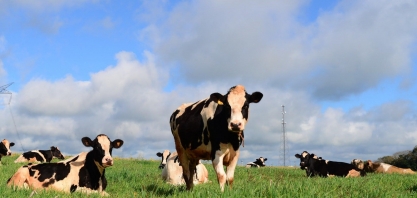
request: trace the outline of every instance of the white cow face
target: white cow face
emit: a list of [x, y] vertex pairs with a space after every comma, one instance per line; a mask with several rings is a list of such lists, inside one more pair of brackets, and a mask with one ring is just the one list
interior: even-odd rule
[[157, 156], [162, 158], [161, 162], [159, 166], [159, 169], [163, 169], [166, 166], [168, 157], [172, 154], [168, 151], [170, 150], [164, 150], [163, 153], [159, 152], [156, 154]]
[[117, 139], [112, 142], [106, 135], [102, 134], [96, 137], [93, 141], [88, 137], [86, 137], [82, 138], [82, 143], [87, 147], [93, 147], [94, 157], [95, 162], [105, 168], [113, 165], [112, 150], [114, 148], [119, 148], [123, 145], [123, 141], [119, 139]]
[[0, 142], [0, 156], [10, 156], [12, 154], [10, 148], [11, 147], [15, 145], [13, 142], [9, 142], [9, 141], [5, 139]]
[[249, 103], [257, 103], [263, 98], [263, 94], [259, 92], [255, 92], [251, 95], [246, 92], [244, 86], [240, 85], [236, 86], [231, 88], [228, 93], [224, 96], [219, 93], [215, 93], [211, 94], [210, 99], [214, 101], [219, 105], [222, 105], [222, 113], [226, 114], [230, 117], [227, 118], [228, 126], [228, 131], [238, 132], [242, 132], [244, 129], [248, 119], [249, 113]]

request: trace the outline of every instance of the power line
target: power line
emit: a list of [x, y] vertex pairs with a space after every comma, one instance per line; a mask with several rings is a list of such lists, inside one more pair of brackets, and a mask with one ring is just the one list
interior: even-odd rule
[[9, 100], [7, 104], [9, 108], [9, 110], [14, 126], [16, 134], [17, 134], [20, 145], [23, 152], [25, 152], [25, 148], [24, 150], [22, 143], [21, 142], [20, 134], [18, 133], [15, 121], [11, 108], [10, 104], [11, 102], [12, 96], [12, 92], [8, 91], [7, 88], [11, 85], [13, 84], [13, 82], [2, 86], [0, 86], [0, 94], [9, 94], [10, 96]]

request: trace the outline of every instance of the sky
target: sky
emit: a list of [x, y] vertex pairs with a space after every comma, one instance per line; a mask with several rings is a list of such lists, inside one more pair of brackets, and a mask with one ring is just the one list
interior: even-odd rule
[[[401, 151], [413, 149], [417, 144], [417, 12], [417, 1], [413, 0], [278, 0], [251, 1], [247, 0], [186, 0], [182, 1], [154, 0], [133, 1], [93, 0], [0, 0], [0, 86], [12, 83], [7, 89], [12, 94], [0, 94], [0, 136], [17, 144], [11, 150], [16, 153], [37, 149], [46, 149], [57, 145], [65, 155], [71, 155], [90, 150], [82, 145], [80, 139], [85, 136], [93, 138], [102, 133], [106, 134], [112, 139], [123, 139], [125, 144], [112, 152], [114, 156], [158, 160], [156, 153], [168, 149], [174, 152], [175, 148], [169, 125], [169, 118], [174, 110], [182, 104], [207, 98], [214, 92], [225, 94], [230, 87], [240, 84], [244, 85], [248, 93], [259, 91], [265, 94], [261, 102], [251, 105], [249, 119], [245, 132], [244, 147], [240, 148], [239, 166], [253, 161], [260, 156], [268, 158], [267, 165], [292, 165], [299, 165], [294, 154], [308, 151], [329, 160], [347, 162], [353, 159], [374, 160]], [[284, 130], [286, 135], [285, 151], [283, 137]], [[285, 130], [283, 126], [283, 104]]]

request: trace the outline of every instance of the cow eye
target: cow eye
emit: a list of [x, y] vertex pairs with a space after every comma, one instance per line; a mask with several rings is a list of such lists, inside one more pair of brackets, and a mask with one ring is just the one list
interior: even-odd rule
[[249, 105], [245, 105], [241, 108], [244, 109], [248, 109]]

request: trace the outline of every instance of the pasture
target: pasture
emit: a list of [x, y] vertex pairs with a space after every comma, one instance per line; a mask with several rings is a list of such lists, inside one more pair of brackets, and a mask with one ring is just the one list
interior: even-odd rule
[[[417, 196], [417, 175], [379, 174], [369, 174], [365, 177], [359, 178], [306, 178], [305, 171], [295, 168], [269, 167], [248, 169], [243, 166], [237, 166], [235, 174], [235, 180], [233, 189], [225, 188], [225, 192], [221, 193], [217, 182], [215, 173], [211, 164], [205, 164], [209, 172], [210, 183], [198, 185], [194, 187], [193, 191], [187, 193], [184, 186], [172, 186], [164, 182], [160, 176], [162, 171], [158, 168], [160, 161], [148, 160], [129, 158], [115, 158], [114, 166], [106, 169], [106, 175], [108, 182], [108, 186], [106, 192], [112, 197], [201, 197], [312, 197], [411, 197]], [[23, 164], [15, 164], [13, 161], [18, 157], [18, 153], [13, 155], [2, 158], [3, 166], [0, 166], [0, 187], [1, 197], [40, 197], [44, 198], [51, 197], [86, 197], [85, 194], [77, 193], [69, 194], [52, 191], [45, 191], [39, 190], [35, 193], [31, 190], [15, 190], [6, 186], [6, 180]], [[94, 194], [88, 197], [101, 197]], [[53, 162], [59, 161], [55, 158]]]

